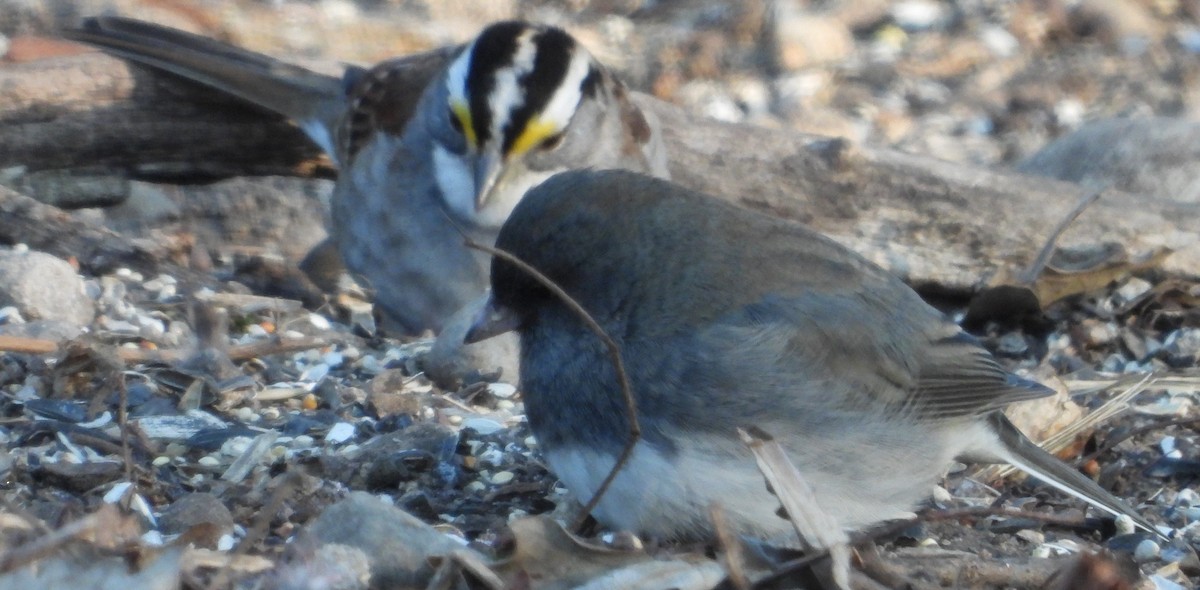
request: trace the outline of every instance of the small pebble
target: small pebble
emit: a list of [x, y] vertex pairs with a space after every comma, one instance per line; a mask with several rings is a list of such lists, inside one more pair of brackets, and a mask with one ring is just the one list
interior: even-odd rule
[[156, 456], [152, 463], [154, 466], [159, 467], [169, 464], [171, 461], [171, 457], [164, 455]]
[[524, 444], [527, 448], [532, 449], [536, 448], [539, 445], [535, 437], [531, 435], [526, 437], [523, 441]]
[[1120, 535], [1131, 534], [1135, 532], [1136, 528], [1135, 524], [1132, 518], [1127, 515], [1121, 514], [1116, 517], [1114, 522], [1116, 533], [1116, 535]]
[[891, 5], [890, 12], [892, 17], [897, 24], [905, 30], [914, 31], [933, 28], [946, 18], [946, 8], [941, 4], [928, 0], [905, 0]]
[[361, 358], [358, 362], [358, 367], [365, 373], [369, 375], [377, 375], [386, 370], [384, 364], [380, 362], [378, 358], [373, 356], [368, 355]]
[[298, 435], [292, 440], [291, 447], [299, 449], [312, 447], [314, 443], [313, 437], [306, 435]]
[[199, 459], [197, 463], [202, 466], [209, 467], [216, 467], [220, 465], [220, 461], [218, 458], [211, 456], [204, 456]]
[[492, 466], [494, 467], [502, 465], [505, 457], [504, 452], [499, 449], [493, 448], [486, 450], [478, 455], [479, 462], [488, 466]]
[[24, 319], [17, 308], [13, 306], [7, 306], [3, 307], [0, 307], [0, 324], [22, 324], [26, 323]]
[[512, 397], [516, 392], [516, 387], [510, 384], [504, 383], [492, 383], [488, 385], [488, 392], [495, 397], [504, 399]]
[[329, 320], [323, 316], [313, 313], [309, 313], [308, 320], [312, 326], [320, 330], [325, 331], [330, 330], [332, 326]]
[[229, 439], [222, 443], [220, 450], [221, 454], [230, 457], [238, 457], [245, 453], [252, 443], [252, 438], [245, 436], [237, 436]]
[[1028, 529], [1017, 531], [1016, 536], [1021, 539], [1034, 545], [1042, 545], [1045, 541], [1045, 536], [1043, 532]]
[[984, 26], [980, 33], [980, 39], [988, 48], [992, 52], [999, 57], [1006, 58], [1013, 56], [1021, 49], [1021, 42], [1003, 27], [994, 25]]
[[447, 421], [452, 425], [461, 425], [463, 421], [463, 417], [460, 415], [454, 414], [447, 417]]
[[495, 485], [503, 485], [509, 483], [514, 479], [515, 475], [512, 471], [501, 471], [496, 473], [491, 477], [490, 482]]
[[245, 334], [254, 338], [265, 338], [270, 336], [266, 329], [257, 324], [251, 324], [245, 327]]
[[1158, 543], [1151, 539], [1145, 539], [1138, 544], [1134, 552], [1134, 560], [1139, 563], [1143, 563], [1156, 560], [1161, 556], [1161, 549]]
[[160, 532], [156, 530], [151, 530], [141, 535], [140, 539], [145, 545], [153, 547], [160, 547], [165, 544], [165, 540]]
[[217, 550], [222, 551], [229, 551], [233, 549], [236, 543], [234, 537], [229, 534], [225, 534], [218, 539], [217, 546]]
[[126, 491], [130, 488], [132, 484], [128, 482], [117, 482], [103, 497], [103, 501], [110, 504], [118, 502], [124, 495]]
[[516, 407], [515, 403], [509, 400], [505, 399], [501, 399], [496, 402], [496, 408], [499, 410], [511, 411]]
[[1200, 494], [1197, 494], [1192, 488], [1184, 488], [1176, 495], [1175, 504], [1181, 506], [1193, 507], [1200, 504]]
[[355, 435], [355, 428], [352, 424], [345, 422], [338, 422], [331, 427], [325, 437], [325, 441], [328, 443], [340, 444], [352, 439]]
[[318, 382], [325, 378], [330, 373], [330, 366], [322, 362], [313, 365], [307, 369], [301, 374], [300, 379], [301, 381], [310, 382]]
[[464, 487], [465, 491], [472, 493], [482, 493], [486, 488], [485, 484], [479, 481], [472, 481]]
[[241, 406], [235, 412], [235, 416], [240, 420], [244, 422], [250, 422], [255, 421], [258, 417], [254, 410], [246, 406]]
[[481, 435], [489, 435], [503, 429], [505, 427], [496, 421], [484, 418], [473, 417], [461, 421], [462, 428], [469, 428], [474, 430]]
[[1136, 277], [1132, 277], [1116, 290], [1116, 294], [1125, 302], [1129, 302], [1134, 300], [1151, 289], [1152, 285], [1147, 281]]

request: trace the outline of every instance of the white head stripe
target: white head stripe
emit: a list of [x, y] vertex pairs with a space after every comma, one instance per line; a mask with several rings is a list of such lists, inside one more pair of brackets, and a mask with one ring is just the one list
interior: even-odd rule
[[500, 141], [503, 136], [503, 130], [510, 120], [512, 111], [525, 101], [525, 89], [519, 84], [520, 79], [533, 70], [537, 47], [533, 41], [533, 36], [538, 32], [533, 29], [526, 29], [517, 40], [517, 49], [510, 65], [495, 72], [495, 84], [487, 100], [493, 115], [491, 129], [491, 141]]
[[450, 102], [454, 103], [467, 104], [466, 87], [466, 80], [470, 68], [475, 42], [473, 41], [461, 53], [451, 65], [447, 73], [446, 83]]

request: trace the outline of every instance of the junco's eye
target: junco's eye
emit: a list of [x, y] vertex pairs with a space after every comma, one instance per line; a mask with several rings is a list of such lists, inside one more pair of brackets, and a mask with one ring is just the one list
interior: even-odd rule
[[551, 151], [561, 145], [566, 134], [561, 132], [544, 139], [539, 145], [539, 149], [543, 151]]

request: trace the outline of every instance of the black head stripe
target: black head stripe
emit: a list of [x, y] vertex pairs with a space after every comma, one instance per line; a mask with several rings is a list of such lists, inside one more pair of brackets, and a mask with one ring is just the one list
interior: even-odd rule
[[602, 80], [602, 73], [600, 69], [593, 64], [590, 68], [588, 74], [582, 82], [581, 87], [582, 96], [590, 98], [595, 98], [599, 90]]
[[512, 65], [518, 46], [518, 40], [523, 33], [529, 29], [530, 25], [519, 21], [503, 21], [492, 25], [483, 30], [475, 42], [469, 71], [466, 80], [466, 94], [477, 139], [480, 145], [485, 144], [490, 138], [493, 117], [488, 102], [489, 97], [495, 85], [495, 72], [502, 68]]
[[503, 131], [502, 153], [507, 153], [533, 116], [545, 108], [565, 79], [575, 53], [576, 41], [563, 30], [556, 28], [546, 28], [533, 39], [536, 49], [533, 69], [519, 80], [525, 91], [524, 103], [513, 111]]

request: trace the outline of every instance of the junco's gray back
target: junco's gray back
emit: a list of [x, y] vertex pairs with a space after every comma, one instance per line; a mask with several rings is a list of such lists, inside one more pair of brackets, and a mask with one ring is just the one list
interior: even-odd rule
[[[789, 537], [791, 525], [774, 514], [779, 504], [768, 493], [752, 458], [736, 437], [736, 428], [757, 425], [777, 437], [815, 490], [819, 504], [849, 530], [904, 515], [927, 496], [949, 462], [957, 457], [1014, 462], [1112, 512], [1130, 511], [1119, 500], [1030, 444], [995, 411], [1010, 403], [1049, 394], [1049, 389], [1007, 373], [985, 350], [893, 276], [836, 243], [797, 224], [745, 210], [666, 182], [625, 171], [562, 173], [529, 193], [500, 232], [497, 245], [541, 270], [588, 310], [620, 347], [637, 400], [644, 439], [594, 515], [611, 526], [666, 537], [705, 536], [709, 502], [722, 503], [740, 531], [775, 539]], [[493, 305], [515, 313], [522, 346], [521, 373], [529, 422], [552, 468], [581, 499], [587, 499], [603, 479], [630, 432], [613, 369], [604, 346], [565, 305], [520, 270], [497, 259], [492, 265]]]

